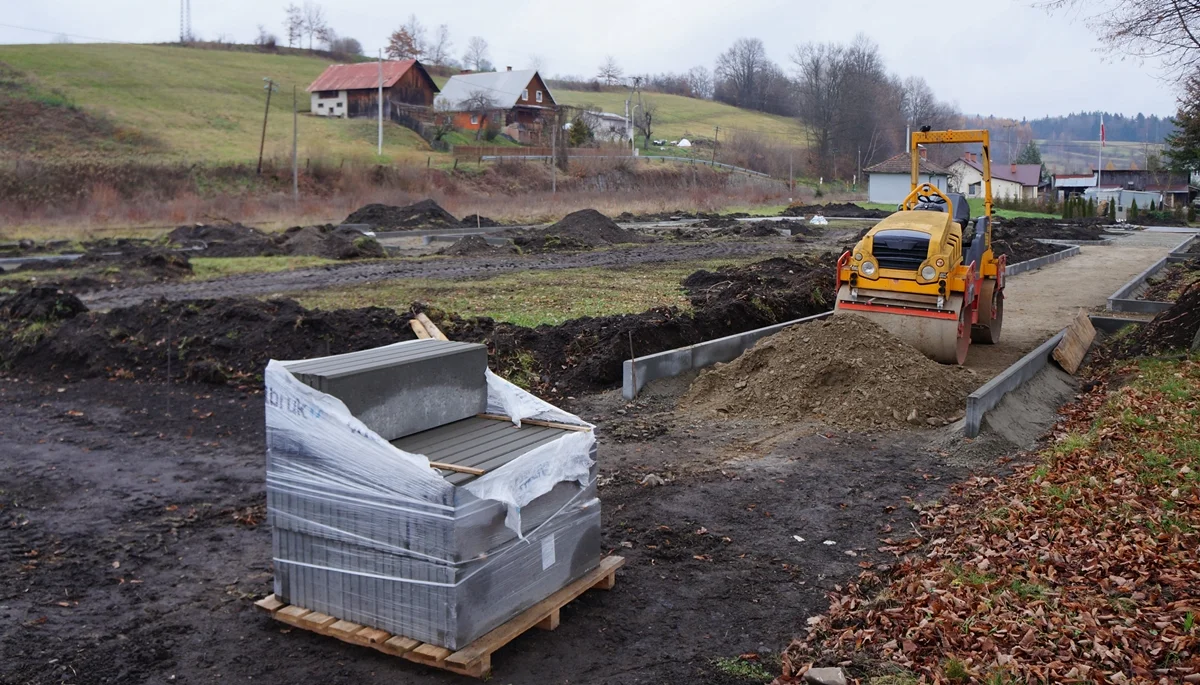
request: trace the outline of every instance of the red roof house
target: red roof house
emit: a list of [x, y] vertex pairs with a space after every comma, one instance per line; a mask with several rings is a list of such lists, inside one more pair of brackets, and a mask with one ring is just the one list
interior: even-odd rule
[[311, 95], [311, 113], [320, 116], [354, 117], [378, 115], [378, 92], [381, 80], [384, 93], [384, 116], [391, 118], [393, 111], [409, 107], [431, 107], [439, 89], [420, 62], [415, 60], [381, 62], [371, 62], [331, 65], [306, 89]]

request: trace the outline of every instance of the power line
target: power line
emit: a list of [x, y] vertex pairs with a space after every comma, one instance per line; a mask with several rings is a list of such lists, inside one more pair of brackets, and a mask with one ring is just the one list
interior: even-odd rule
[[16, 29], [56, 36], [66, 36], [70, 38], [77, 38], [87, 40], [96, 41], [119, 44], [135, 44], [130, 42], [69, 33], [61, 31], [53, 31], [4, 23], [0, 23], [0, 27]]

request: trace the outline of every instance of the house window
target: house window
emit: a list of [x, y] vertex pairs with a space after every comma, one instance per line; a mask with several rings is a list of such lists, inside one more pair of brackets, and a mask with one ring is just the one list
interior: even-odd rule
[[524, 89], [522, 92], [522, 100], [524, 101], [528, 101], [529, 99], [528, 93], [528, 89]]
[[323, 109], [325, 105], [323, 104], [325, 103], [318, 103], [318, 107], [319, 109]]
[[470, 120], [471, 125], [478, 125], [479, 121], [479, 119], [478, 115], [471, 115]]
[[968, 193], [969, 197], [978, 197], [981, 187], [981, 183], [974, 183], [969, 185]]
[[536, 90], [536, 102], [541, 103], [543, 102], [543, 95], [542, 91], [538, 90], [537, 92]]

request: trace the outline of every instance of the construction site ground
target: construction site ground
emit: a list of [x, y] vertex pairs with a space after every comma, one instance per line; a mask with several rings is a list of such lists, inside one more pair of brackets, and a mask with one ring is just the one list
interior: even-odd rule
[[[271, 544], [265, 516], [263, 396], [254, 389], [15, 374], [0, 381], [0, 683], [284, 682], [457, 683], [461, 678], [280, 625], [253, 609], [252, 601], [271, 592]], [[616, 390], [579, 396], [563, 406], [598, 425], [605, 548], [629, 559], [613, 592], [587, 594], [565, 609], [557, 631], [526, 633], [494, 657], [494, 683], [752, 683], [722, 664], [743, 654], [777, 672], [771, 661], [811, 616], [827, 609], [827, 592], [867, 568], [892, 561], [880, 538], [911, 537], [917, 509], [972, 473], [1001, 473], [1020, 445], [974, 454], [946, 428], [869, 432], [726, 418], [675, 409], [691, 378], [654, 383], [637, 402], [624, 402]], [[1085, 247], [1080, 255], [1009, 280], [1003, 345], [973, 346], [969, 365], [982, 383], [1060, 328], [1080, 309], [1101, 309], [1107, 296], [1186, 237], [1144, 233], [1105, 246]], [[89, 305], [118, 306], [158, 296], [258, 295], [436, 270], [450, 277], [529, 268], [566, 268], [570, 260], [658, 261], [677, 250], [701, 259], [706, 250], [761, 250], [767, 243], [652, 244], [589, 254], [406, 263], [402, 272], [379, 273], [393, 265], [369, 264], [109, 291]], [[1051, 403], [1031, 421], [1030, 436], [1054, 422]]]

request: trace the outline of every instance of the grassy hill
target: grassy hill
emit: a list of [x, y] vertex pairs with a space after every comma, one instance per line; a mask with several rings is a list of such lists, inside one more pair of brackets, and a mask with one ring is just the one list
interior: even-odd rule
[[[365, 120], [330, 120], [306, 115], [310, 102], [304, 89], [328, 64], [327, 60], [306, 56], [193, 49], [174, 46], [69, 44], [65, 45], [0, 45], [0, 61], [33, 84], [35, 99], [77, 106], [86, 112], [101, 115], [121, 130], [154, 143], [139, 151], [114, 148], [113, 153], [192, 161], [245, 161], [257, 158], [265, 100], [263, 77], [271, 77], [281, 85], [272, 98], [266, 145], [267, 156], [290, 156], [292, 137], [292, 85], [297, 87], [300, 112], [300, 156], [376, 159], [376, 123]], [[412, 131], [394, 125], [385, 127], [384, 158], [388, 161], [424, 162], [431, 152], [427, 144]]]
[[[431, 156], [445, 164], [448, 157], [432, 152], [427, 143], [409, 129], [386, 124], [383, 158], [376, 158], [376, 123], [370, 120], [337, 120], [309, 116], [309, 95], [303, 91], [330, 63], [327, 59], [306, 55], [201, 49], [167, 45], [45, 44], [0, 46], [0, 76], [22, 84], [19, 89], [0, 88], [0, 132], [0, 155], [58, 159], [100, 155], [107, 159], [127, 158], [219, 162], [246, 162], [257, 158], [265, 102], [264, 77], [275, 79], [281, 89], [272, 97], [266, 144], [267, 157], [290, 157], [292, 130], [292, 86], [296, 86], [300, 105], [300, 158], [421, 163]], [[703, 100], [651, 93], [642, 97], [656, 106], [654, 137], [712, 139], [714, 126], [720, 126], [723, 141], [736, 131], [755, 132], [792, 145], [804, 145], [804, 129], [797, 121]], [[624, 113], [625, 91], [597, 92], [555, 90], [559, 103]], [[72, 131], [88, 130], [87, 140], [75, 138]]]

